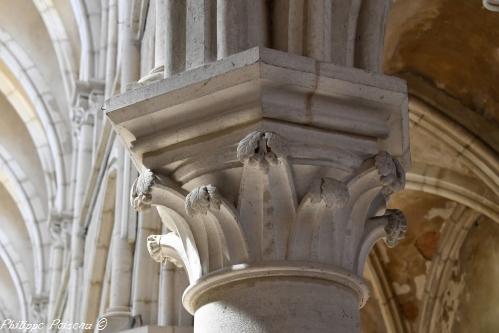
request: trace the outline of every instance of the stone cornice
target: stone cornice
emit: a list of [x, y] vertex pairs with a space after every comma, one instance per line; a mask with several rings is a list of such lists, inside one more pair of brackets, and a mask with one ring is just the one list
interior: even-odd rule
[[[225, 163], [231, 164], [237, 157], [228, 156], [224, 146], [237, 145], [241, 135], [256, 131], [281, 132], [281, 128], [286, 127], [290, 135], [302, 137], [323, 136], [322, 141], [335, 141], [335, 147], [350, 150], [362, 155], [359, 161], [381, 149], [386, 150], [399, 159], [405, 167], [409, 165], [406, 86], [401, 80], [352, 68], [341, 67], [304, 57], [257, 47], [183, 73], [181, 77], [173, 77], [128, 91], [105, 102], [104, 109], [115, 128], [126, 143], [136, 164], [153, 169], [161, 168], [169, 172], [173, 170], [178, 159], [191, 157], [209, 149], [218, 156], [227, 156]], [[292, 144], [289, 150], [292, 157], [303, 158], [302, 154], [295, 154]], [[186, 145], [190, 145], [190, 150], [182, 149]], [[362, 147], [358, 152], [355, 147]]]

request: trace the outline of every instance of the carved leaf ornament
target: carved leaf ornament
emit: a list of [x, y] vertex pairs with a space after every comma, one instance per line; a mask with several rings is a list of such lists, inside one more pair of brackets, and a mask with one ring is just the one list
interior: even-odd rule
[[320, 178], [311, 183], [308, 192], [298, 202], [294, 184], [292, 169], [288, 160], [288, 147], [285, 139], [276, 133], [256, 131], [249, 134], [241, 140], [237, 148], [237, 157], [243, 166], [237, 206], [228, 202], [213, 184], [196, 187], [188, 193], [183, 189], [170, 184], [165, 184], [149, 170], [145, 170], [134, 183], [131, 192], [131, 203], [135, 209], [140, 210], [151, 205], [157, 208], [162, 220], [171, 232], [165, 235], [153, 235], [148, 238], [148, 250], [154, 260], [160, 262], [170, 261], [186, 268], [191, 283], [208, 274], [239, 265], [266, 262], [311, 262], [338, 267], [361, 275], [366, 257], [374, 243], [382, 237], [390, 248], [404, 237], [407, 227], [403, 214], [397, 210], [385, 210], [386, 199], [390, 194], [403, 188], [405, 181], [405, 174], [400, 163], [388, 153], [383, 151], [369, 159], [350, 177], [340, 180], [327, 177]]

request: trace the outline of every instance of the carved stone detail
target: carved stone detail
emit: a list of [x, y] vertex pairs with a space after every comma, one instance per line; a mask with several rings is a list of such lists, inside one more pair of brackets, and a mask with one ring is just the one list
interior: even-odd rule
[[162, 65], [152, 69], [148, 74], [143, 77], [137, 82], [137, 86], [143, 86], [151, 83], [156, 82], [164, 78], [164, 65]]
[[149, 207], [150, 207], [151, 196], [150, 194], [151, 188], [155, 181], [156, 177], [150, 169], [145, 169], [139, 176], [133, 184], [131, 190], [130, 198], [131, 204], [136, 211], [141, 211]]
[[384, 184], [383, 193], [386, 196], [388, 196], [403, 189], [405, 185], [405, 173], [401, 164], [398, 160], [392, 157], [389, 153], [385, 151], [380, 151], [375, 157], [375, 165], [378, 171], [380, 177], [380, 181]]
[[[185, 268], [192, 284], [208, 276], [223, 275], [234, 267], [249, 262], [253, 264], [307, 262], [328, 267], [335, 267], [361, 276], [365, 261], [373, 244], [382, 237], [390, 248], [405, 236], [407, 224], [402, 213], [397, 210], [387, 210], [385, 215], [380, 216], [376, 213], [385, 209], [386, 200], [380, 200], [380, 184], [383, 195], [402, 188], [404, 181], [403, 170], [399, 162], [386, 152], [382, 152], [366, 161], [342, 181], [324, 176], [312, 183], [307, 193], [298, 198], [293, 171], [287, 164], [279, 162], [279, 167], [275, 168], [271, 165], [286, 155], [283, 141], [274, 133], [254, 132], [240, 142], [237, 153], [245, 168], [254, 163], [270, 172], [266, 173], [251, 169], [241, 173], [237, 206], [224, 199], [214, 185], [199, 186], [188, 193], [163, 177], [157, 177], [149, 170], [144, 171], [133, 185], [131, 199], [136, 210], [154, 204], [162, 220], [171, 232], [167, 234], [149, 236], [147, 240], [148, 251], [154, 260], [161, 263], [168, 261]], [[370, 207], [374, 203], [377, 209]]]
[[395, 247], [399, 241], [405, 238], [405, 234], [407, 230], [407, 222], [405, 217], [401, 210], [394, 209], [390, 209], [386, 211], [388, 220], [386, 225], [384, 229], [386, 233], [385, 242], [388, 247]]
[[253, 165], [259, 165], [264, 170], [268, 170], [270, 165], [276, 165], [278, 161], [278, 158], [284, 158], [287, 154], [287, 150], [286, 143], [283, 138], [276, 134], [271, 132], [264, 132], [256, 131], [251, 133], [241, 140], [237, 148], [237, 158], [243, 163], [247, 162]]
[[185, 210], [189, 216], [193, 216], [197, 214], [201, 214], [206, 215], [209, 209], [220, 209], [221, 200], [218, 194], [216, 187], [211, 185], [205, 185], [197, 188], [191, 191], [187, 196], [185, 202]]
[[57, 212], [51, 211], [49, 216], [48, 225], [50, 234], [55, 245], [59, 246], [63, 244], [68, 241], [69, 233], [68, 227], [69, 229], [72, 219], [72, 214], [65, 212]]
[[182, 267], [182, 263], [172, 256], [168, 255], [165, 250], [166, 248], [162, 242], [164, 235], [150, 235], [147, 239], [147, 248], [150, 255], [153, 260], [159, 263], [163, 263], [170, 262], [178, 267]]
[[34, 321], [37, 323], [45, 323], [47, 319], [48, 300], [48, 296], [46, 295], [33, 295], [31, 301], [31, 305], [33, 316]]
[[324, 202], [327, 207], [340, 208], [344, 206], [348, 201], [350, 197], [349, 193], [348, 188], [344, 183], [334, 179], [330, 178], [322, 178], [314, 182], [310, 191], [311, 199], [312, 203], [317, 203]]

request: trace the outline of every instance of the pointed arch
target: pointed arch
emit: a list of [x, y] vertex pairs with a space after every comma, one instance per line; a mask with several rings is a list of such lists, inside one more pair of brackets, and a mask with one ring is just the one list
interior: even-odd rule
[[24, 122], [33, 140], [37, 145], [40, 160], [44, 169], [48, 189], [54, 194], [54, 205], [61, 210], [67, 205], [65, 191], [68, 186], [67, 175], [67, 167], [70, 161], [70, 153], [63, 150], [63, 144], [71, 141], [71, 136], [63, 117], [55, 107], [55, 100], [50, 90], [36, 66], [25, 52], [15, 41], [11, 36], [0, 28], [0, 60], [7, 66], [30, 100], [28, 101], [19, 93], [14, 90], [15, 85], [7, 79], [6, 74], [1, 77], [0, 91], [4, 92], [14, 106], [20, 117]]

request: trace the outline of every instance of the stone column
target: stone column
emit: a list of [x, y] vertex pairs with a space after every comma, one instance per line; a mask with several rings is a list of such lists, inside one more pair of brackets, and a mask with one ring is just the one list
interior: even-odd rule
[[78, 295], [79, 289], [78, 287], [82, 278], [82, 271], [84, 252], [85, 230], [80, 216], [84, 201], [93, 158], [94, 132], [96, 113], [103, 96], [103, 82], [99, 81], [78, 81], [76, 84], [76, 89], [74, 97], [73, 116], [73, 129], [78, 146], [77, 151], [74, 192], [73, 205], [73, 219], [71, 229], [71, 261], [70, 292], [67, 305], [70, 320], [76, 320], [79, 310]]
[[167, 6], [166, 0], [157, 0], [151, 3], [154, 7], [155, 16], [154, 59], [154, 66], [147, 75], [143, 76], [138, 82], [140, 84], [144, 84], [156, 81], [161, 79], [164, 77], [167, 46], [166, 42], [167, 38]]
[[[151, 210], [139, 214], [136, 246], [133, 257], [134, 263], [133, 262], [134, 269], [132, 281], [133, 285], [132, 290], [132, 316], [140, 316], [142, 325], [149, 325], [157, 322], [159, 268], [155, 263], [151, 261], [147, 251], [147, 236], [154, 233], [159, 232], [161, 223], [155, 211]], [[146, 283], [143, 281], [149, 281]]]
[[65, 250], [68, 250], [69, 236], [67, 232], [67, 228], [70, 224], [71, 220], [71, 213], [51, 213], [49, 224], [49, 229], [51, 236], [52, 242], [50, 260], [50, 292], [48, 296], [49, 303], [48, 304], [48, 319], [50, 320], [54, 318], [55, 314], [55, 307], [58, 294], [59, 294], [62, 275], [63, 258]]
[[117, 332], [121, 330], [130, 328], [132, 318], [131, 313], [130, 299], [131, 295], [131, 290], [132, 256], [132, 245], [125, 239], [121, 239], [119, 224], [115, 223], [112, 239], [112, 246], [111, 253], [112, 257], [111, 270], [110, 299], [109, 307], [106, 311], [105, 316], [109, 323], [106, 332]]
[[116, 332], [130, 328], [133, 322], [131, 307], [133, 255], [134, 238], [128, 234], [130, 224], [136, 223], [136, 216], [135, 212], [129, 213], [127, 193], [129, 192], [130, 158], [126, 156], [123, 147], [118, 147], [120, 150], [118, 162], [120, 165], [119, 177], [118, 177], [115, 209], [116, 209], [111, 245], [111, 268], [110, 287], [109, 306], [106, 310], [104, 316], [109, 323], [104, 332]]
[[188, 280], [184, 269], [177, 267], [166, 260], [161, 264], [159, 291], [158, 314], [158, 325], [185, 332], [192, 332], [192, 328], [193, 324], [191, 315], [184, 310], [181, 301], [183, 292], [188, 285]]
[[85, 234], [80, 219], [80, 215], [91, 167], [90, 164], [92, 160], [92, 142], [94, 119], [94, 114], [87, 109], [83, 110], [79, 109], [80, 116], [77, 122], [77, 129], [79, 132], [78, 138], [79, 142], [78, 150], [76, 178], [74, 201], [73, 220], [71, 230], [71, 264], [70, 291], [68, 306], [71, 320], [76, 320], [79, 309], [78, 298], [78, 285], [80, 284], [82, 276], [82, 269], [84, 253], [84, 242]]

